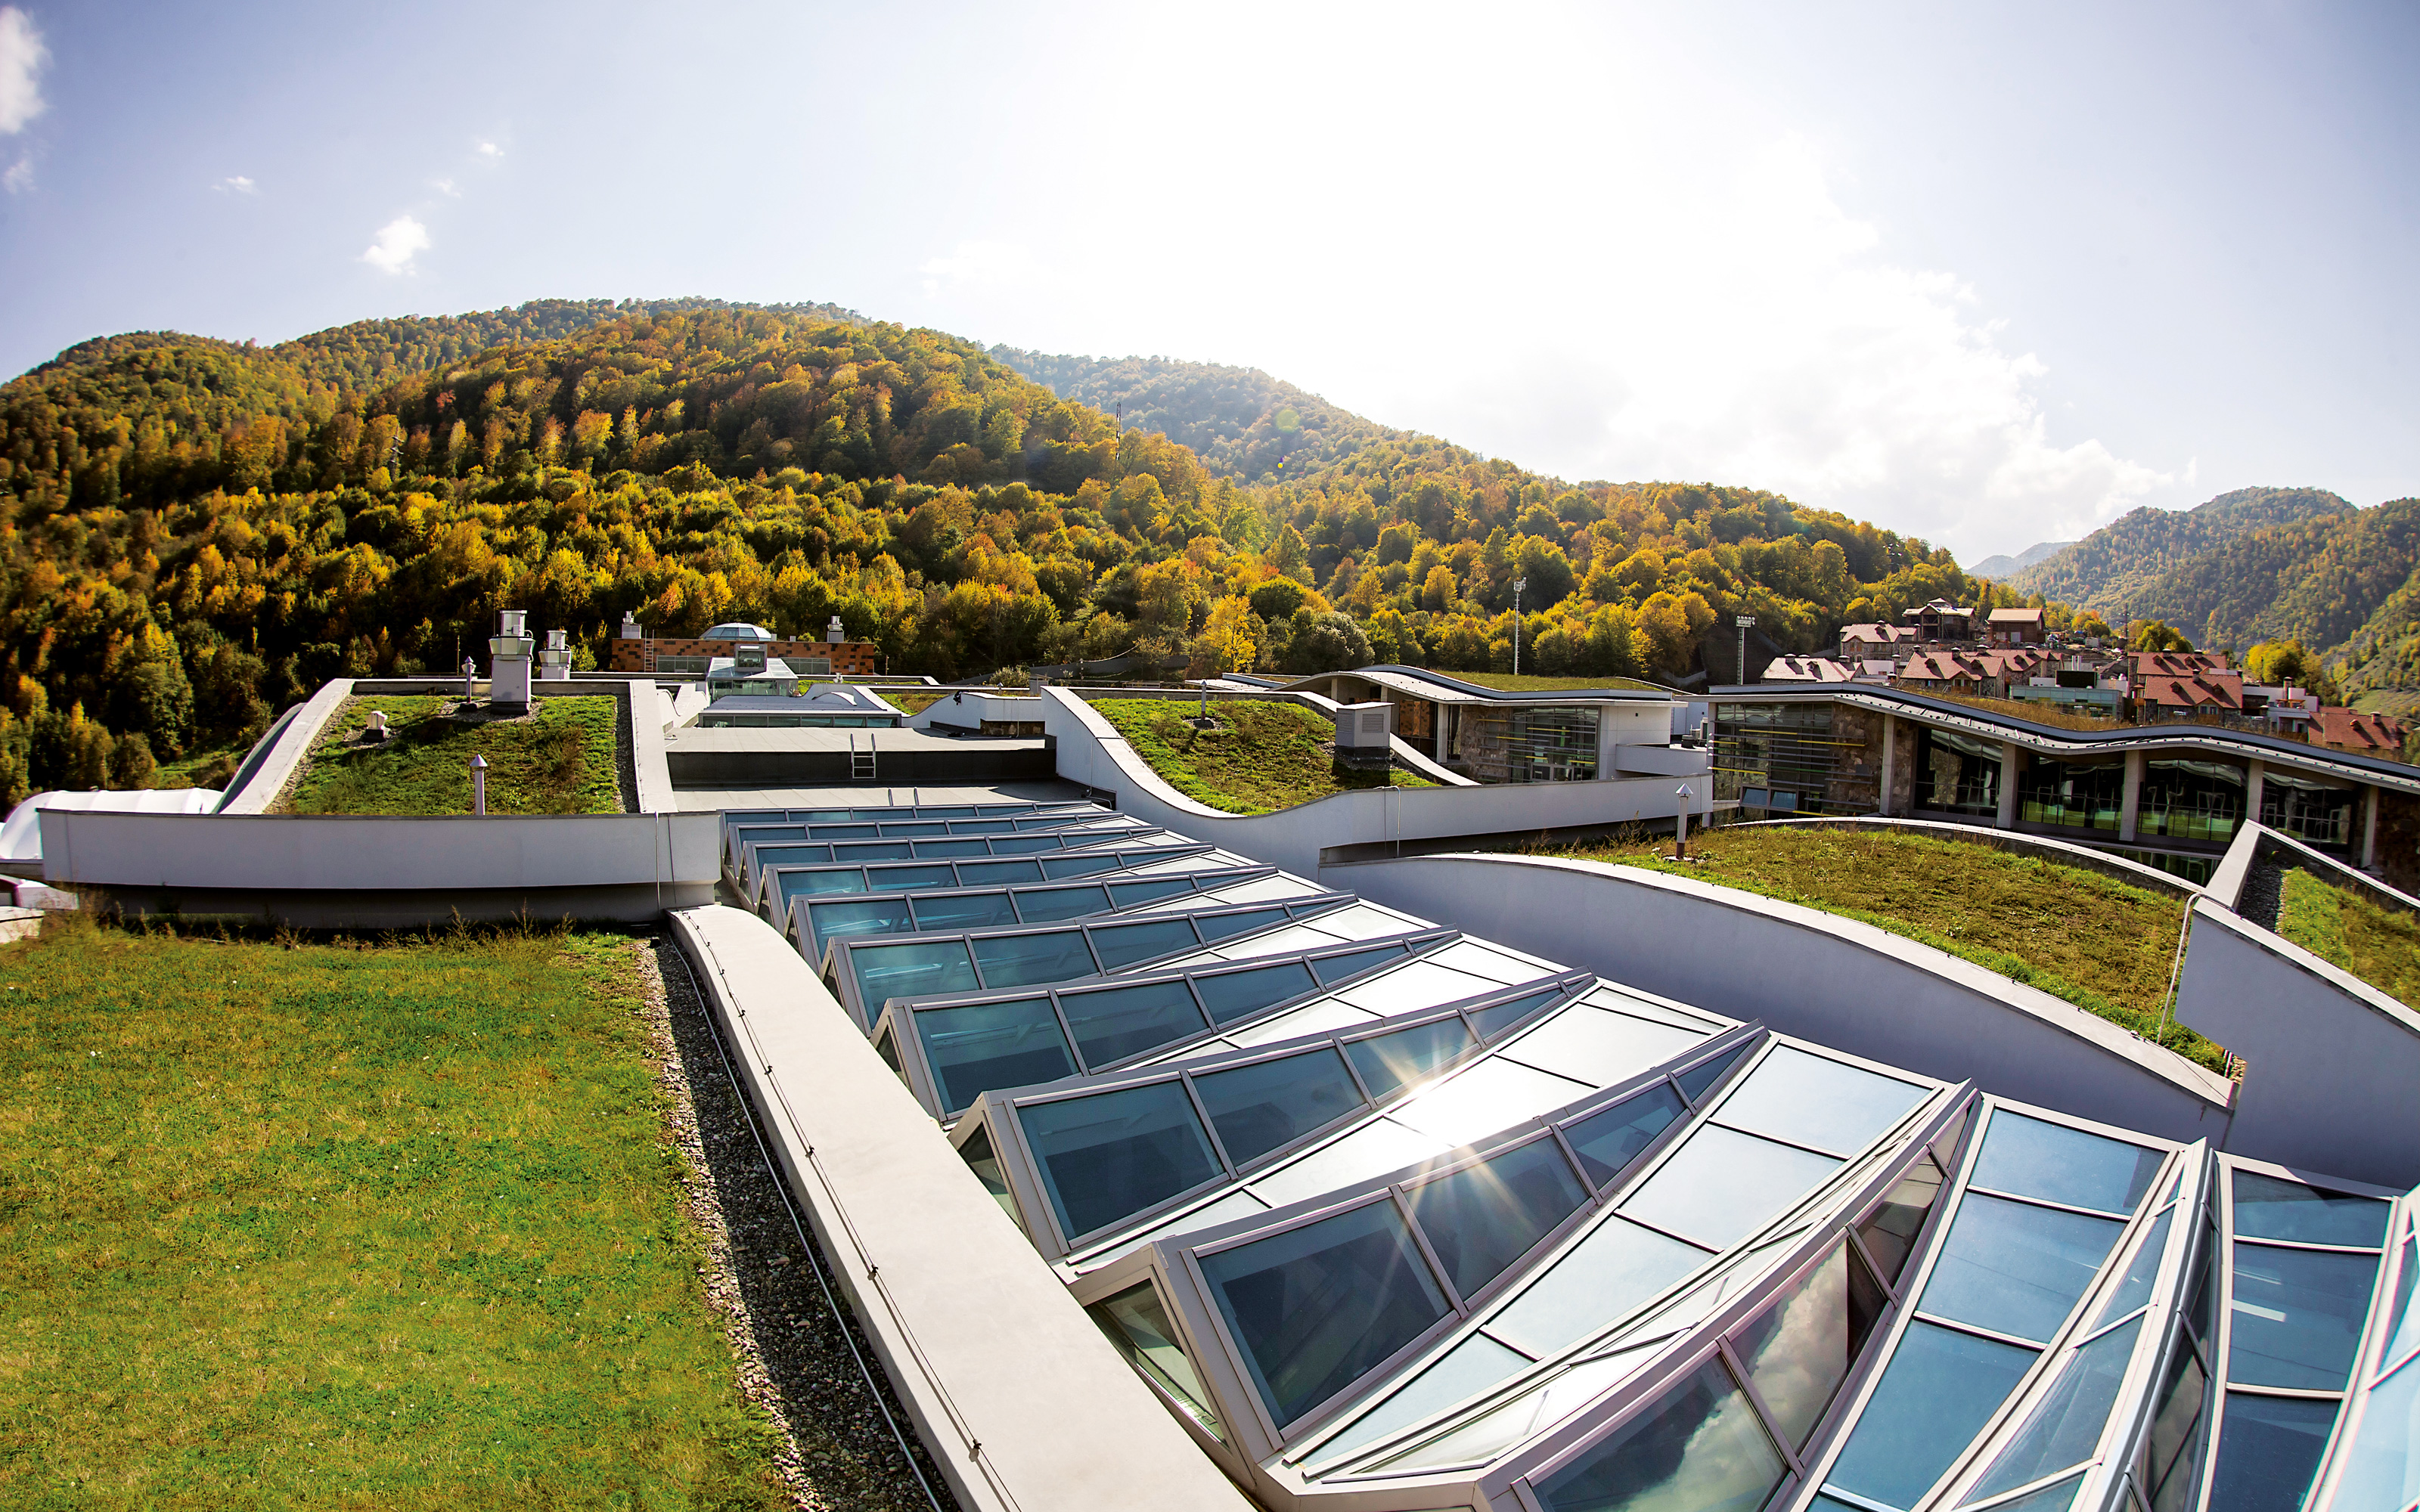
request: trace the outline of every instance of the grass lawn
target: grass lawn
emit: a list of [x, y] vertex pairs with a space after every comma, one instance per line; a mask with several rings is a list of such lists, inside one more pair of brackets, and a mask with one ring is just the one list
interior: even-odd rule
[[1667, 693], [1671, 689], [1652, 683], [1621, 677], [1568, 677], [1518, 675], [1491, 672], [1440, 671], [1439, 675], [1502, 691], [1552, 692], [1604, 688], [1639, 690]]
[[[280, 810], [298, 813], [458, 814], [471, 812], [472, 792], [468, 763], [475, 752], [488, 760], [488, 805], [490, 813], [617, 813], [627, 811], [622, 794], [618, 701], [607, 696], [543, 698], [531, 717], [511, 721], [455, 721], [445, 713], [455, 701], [434, 695], [350, 700], [314, 748]], [[365, 747], [349, 743], [374, 708], [388, 713], [390, 734], [384, 745]]]
[[2183, 903], [2083, 870], [1953, 841], [1857, 830], [1725, 827], [1692, 838], [1691, 849], [1706, 865], [1677, 865], [1646, 842], [1559, 853], [1665, 871], [1843, 915], [1909, 936], [2052, 994], [2214, 1069], [2225, 1069], [2222, 1049], [2170, 1018], [2159, 1028], [2183, 913]]
[[160, 762], [147, 786], [156, 789], [173, 789], [192, 787], [222, 787], [240, 764], [254, 742], [246, 738], [225, 746], [197, 749], [174, 762]]
[[906, 714], [912, 716], [949, 696], [948, 692], [937, 692], [928, 691], [913, 693], [884, 693], [879, 695]]
[[1322, 743], [1334, 740], [1334, 724], [1312, 710], [1287, 702], [1214, 701], [1211, 706], [1222, 728], [1199, 732], [1184, 721], [1201, 707], [1195, 700], [1099, 699], [1090, 705], [1118, 731], [1158, 776], [1186, 795], [1230, 813], [1258, 813], [1295, 806], [1349, 790], [1388, 786], [1431, 787], [1435, 785], [1404, 771], [1359, 773], [1339, 767]]
[[0, 997], [14, 1020], [0, 1047], [0, 1504], [39, 1508], [595, 1506], [755, 1508], [788, 1504], [771, 1463], [776, 1429], [738, 1396], [733, 1358], [700, 1286], [701, 1239], [685, 1217], [641, 1017], [636, 942], [624, 936], [526, 933], [369, 946], [224, 943], [79, 926], [0, 949]]
[[1953, 695], [1933, 694], [1929, 696], [2046, 726], [2082, 731], [2101, 731], [2132, 728], [2125, 720], [2077, 715], [2065, 710], [2033, 702]]
[[2383, 909], [2357, 894], [2333, 887], [2299, 868], [2284, 873], [2278, 933], [2406, 1004], [2420, 1004], [2420, 919]]

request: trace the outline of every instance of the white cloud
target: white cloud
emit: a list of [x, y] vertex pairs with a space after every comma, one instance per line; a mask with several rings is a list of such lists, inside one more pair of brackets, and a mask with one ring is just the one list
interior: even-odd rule
[[12, 194], [28, 191], [34, 186], [34, 167], [32, 156], [28, 153], [23, 155], [0, 177], [0, 188]]
[[212, 186], [217, 193], [248, 195], [256, 194], [256, 183], [248, 177], [238, 175], [224, 178]]
[[928, 258], [918, 270], [924, 276], [923, 290], [929, 296], [939, 295], [946, 285], [954, 290], [962, 287], [992, 288], [1026, 282], [1036, 270], [1034, 262], [1021, 246], [992, 240], [959, 241], [952, 255]]
[[500, 159], [504, 155], [502, 148], [492, 142], [482, 142], [478, 147], [477, 151], [481, 156], [492, 159]]
[[430, 181], [430, 187], [450, 197], [460, 197], [455, 179], [448, 177], [442, 177]]
[[360, 260], [392, 275], [411, 272], [413, 257], [432, 245], [427, 228], [412, 216], [404, 214], [379, 230], [375, 242], [361, 255]]
[[25, 12], [14, 6], [0, 7], [0, 134], [14, 134], [40, 114], [46, 106], [39, 90], [39, 75], [50, 57], [38, 29]]

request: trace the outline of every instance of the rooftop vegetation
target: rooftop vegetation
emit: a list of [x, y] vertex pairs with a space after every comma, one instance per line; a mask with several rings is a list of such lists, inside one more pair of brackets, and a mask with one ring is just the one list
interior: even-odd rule
[[2130, 728], [2126, 720], [2080, 715], [2051, 705], [2035, 702], [1954, 695], [1932, 694], [1929, 696], [1951, 702], [1967, 705], [1993, 714], [2052, 727], [2081, 731], [2108, 731]]
[[2299, 868], [2284, 874], [2278, 933], [2406, 1004], [2420, 1004], [2420, 919], [2381, 907], [2356, 893], [2331, 885]]
[[633, 939], [524, 933], [369, 945], [212, 941], [57, 924], [41, 940], [0, 948], [0, 991], [13, 1027], [0, 1041], [8, 1139], [0, 1142], [0, 1288], [10, 1299], [6, 1368], [0, 1368], [0, 1504], [23, 1507], [786, 1506], [770, 1424], [739, 1396], [733, 1357], [702, 1290], [703, 1242], [681, 1206], [678, 1169], [650, 1064]]
[[[607, 696], [543, 698], [526, 718], [507, 720], [456, 719], [451, 697], [410, 696], [349, 700], [311, 751], [280, 809], [305, 814], [464, 814], [473, 810], [469, 762], [474, 753], [488, 760], [488, 811], [499, 814], [617, 813], [627, 811], [621, 775], [623, 759], [617, 700]], [[387, 713], [390, 734], [382, 744], [364, 744], [359, 737], [373, 709]]]
[[2224, 1050], [2164, 1014], [2183, 912], [2181, 902], [2086, 870], [1994, 850], [1985, 845], [1914, 835], [1838, 828], [1736, 826], [1713, 829], [1690, 840], [1691, 863], [1673, 862], [1670, 841], [1609, 844], [1563, 853], [1681, 874], [1858, 919], [1924, 943], [2052, 994], [2214, 1069], [2225, 1069]]
[[1091, 706], [1109, 722], [1158, 776], [1190, 798], [1231, 813], [1259, 813], [1296, 806], [1347, 791], [1374, 787], [1427, 787], [1435, 785], [1404, 771], [1356, 772], [1338, 764], [1326, 743], [1333, 742], [1333, 723], [1310, 708], [1278, 701], [1215, 700], [1210, 707], [1218, 728], [1199, 731], [1186, 721], [1200, 711], [1196, 700], [1111, 699], [1094, 701]]
[[1618, 676], [1590, 677], [1514, 675], [1510, 673], [1472, 671], [1454, 671], [1443, 674], [1462, 681], [1502, 691], [1514, 692], [1552, 692], [1589, 689], [1621, 689], [1668, 693], [1672, 689], [1637, 679]]

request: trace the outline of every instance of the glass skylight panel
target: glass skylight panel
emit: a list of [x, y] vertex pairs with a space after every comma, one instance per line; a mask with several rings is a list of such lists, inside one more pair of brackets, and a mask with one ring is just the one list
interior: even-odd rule
[[1126, 924], [1098, 926], [1088, 932], [1103, 971], [1115, 971], [1135, 963], [1174, 953], [1199, 944], [1193, 922], [1181, 917]]
[[1838, 1169], [1841, 1161], [1712, 1125], [1694, 1130], [1677, 1150], [1622, 1205], [1623, 1213], [1716, 1250], [1730, 1247]]
[[1311, 963], [1322, 985], [1329, 985], [1373, 969], [1386, 963], [1404, 959], [1409, 954], [1408, 946], [1394, 944], [1323, 957]]
[[1499, 985], [1510, 986], [1534, 980], [1539, 976], [1567, 969], [1555, 964], [1530, 958], [1466, 937], [1439, 952], [1436, 958], [1441, 964], [1493, 980]]
[[1224, 1041], [1238, 1048], [1275, 1044], [1312, 1035], [1367, 1026], [1377, 1022], [1380, 1015], [1344, 1003], [1331, 996], [1301, 1004], [1276, 1017], [1226, 1036]]
[[1662, 1131], [1685, 1114], [1685, 1107], [1668, 1083], [1659, 1082], [1565, 1129], [1564, 1134], [1592, 1182], [1601, 1190], [1610, 1184]]
[[1736, 1062], [1753, 1047], [1752, 1043], [1745, 1042], [1735, 1048], [1699, 1063], [1675, 1076], [1675, 1080], [1683, 1093], [1694, 1103], [1699, 1103], [1709, 1089], [1726, 1074]]
[[2376, 1363], [2381, 1366], [2396, 1364], [2420, 1345], [2420, 1310], [2412, 1306], [2416, 1283], [2420, 1283], [2420, 1242], [2408, 1237], [2404, 1242], [2395, 1298], [2389, 1314], [2388, 1335]]
[[1197, 1075], [1192, 1083], [1231, 1159], [1241, 1166], [1345, 1115], [1367, 1106], [1339, 1051], [1332, 1047], [1322, 1047], [1306, 1053]]
[[1788, 1468], [1745, 1397], [1718, 1359], [1698, 1368], [1584, 1457], [1536, 1488], [1538, 1501], [1550, 1512], [1607, 1512], [1613, 1508], [1685, 1507], [1694, 1512], [1756, 1512], [1782, 1481]]
[[[1172, 898], [1193, 899], [1195, 895], [1194, 878], [1176, 876], [1116, 884], [1107, 887], [1111, 906], [1124, 910], [1144, 903]], [[1094, 889], [1069, 889], [1076, 891], [1090, 891]]]
[[1946, 1177], [1929, 1153], [1920, 1157], [1859, 1229], [1859, 1235], [1885, 1282], [1896, 1284], [1925, 1220], [1937, 1200]]
[[809, 917], [818, 944], [839, 937], [888, 933], [910, 933], [917, 927], [905, 899], [853, 899], [846, 901], [816, 903], [810, 906]]
[[2051, 1338], [2092, 1281], [2122, 1228], [2118, 1222], [1969, 1192], [1960, 1205], [1920, 1304], [1924, 1312], [2039, 1343]]
[[2264, 1238], [2292, 1242], [2343, 1246], [2379, 1247], [2383, 1241], [2390, 1204], [2375, 1198], [2327, 1194], [2303, 1184], [2240, 1168], [2233, 1171], [2233, 1232], [2237, 1238]]
[[1703, 1031], [1684, 1029], [1582, 1005], [1566, 1010], [1524, 1034], [1504, 1052], [1526, 1064], [1585, 1079], [1598, 1086], [1609, 1086], [1652, 1066], [1678, 1057], [1705, 1038]]
[[1708, 1261], [1708, 1252], [1613, 1215], [1605, 1219], [1531, 1281], [1515, 1300], [1494, 1315], [1486, 1328], [1502, 1340], [1543, 1359], [1588, 1337]]
[[1154, 1046], [1202, 1032], [1208, 1026], [1182, 980], [1060, 995], [1060, 1008], [1087, 1064], [1104, 1065], [1139, 1054]]
[[1785, 1045], [1776, 1045], [1724, 1100], [1715, 1117], [1731, 1127], [1844, 1156], [1862, 1149], [1899, 1121], [1927, 1095], [1924, 1088]]
[[923, 864], [906, 866], [883, 866], [867, 868], [862, 874], [862, 882], [856, 885], [868, 891], [898, 891], [923, 887], [950, 887], [959, 880], [958, 872], [947, 864]]
[[[783, 903], [794, 897], [869, 891], [865, 872], [856, 869], [783, 873], [779, 875], [780, 896]], [[946, 886], [949, 880], [945, 867], [940, 884]]]
[[[1278, 929], [1194, 955], [1167, 963], [1171, 968], [1327, 949], [1341, 943], [1338, 937], [1304, 923]], [[1282, 922], [1287, 916], [1280, 910], [1270, 910], [1267, 915], [1227, 916], [1221, 922], [1226, 928], [1222, 938], [1245, 933], [1249, 928]], [[1251, 924], [1237, 927], [1238, 918], [1251, 918]]]
[[1549, 1074], [1497, 1056], [1479, 1060], [1433, 1087], [1415, 1092], [1390, 1114], [1397, 1121], [1460, 1146], [1565, 1105], [1593, 1090], [1590, 1086]]
[[2037, 1351], [1917, 1320], [1910, 1323], [1828, 1479], [1840, 1489], [1892, 1507], [1910, 1508], [1965, 1448], [2031, 1365]]
[[[1291, 916], [1283, 909], [1274, 907], [1263, 910], [1249, 910], [1197, 919], [1197, 927], [1202, 940], [1208, 944], [1282, 922]], [[1239, 958], [1233, 953], [1218, 952], [1196, 958], [1197, 962]], [[1254, 949], [1243, 953], [1253, 954], [1279, 953], [1274, 950]]]
[[[1331, 1464], [1360, 1448], [1512, 1377], [1533, 1362], [1482, 1334], [1470, 1335], [1357, 1419], [1345, 1430], [1320, 1447], [1320, 1459]], [[1520, 1425], [1524, 1429], [1530, 1418], [1525, 1414]]]
[[[1654, 1352], [1654, 1345], [1580, 1361], [1502, 1403], [1472, 1416], [1434, 1440], [1384, 1460], [1375, 1468], [1398, 1473], [1484, 1462], [1562, 1418], [1639, 1367]], [[1490, 1342], [1475, 1335], [1468, 1344]], [[1467, 1344], [1452, 1352], [1462, 1354]]]
[[1021, 922], [1016, 904], [1006, 890], [985, 892], [955, 893], [936, 897], [921, 897], [911, 900], [916, 929], [926, 933], [1009, 926]]
[[978, 1128], [958, 1149], [959, 1155], [1013, 1223], [1022, 1228], [1023, 1223], [1013, 1191], [1008, 1183], [986, 1129]]
[[1045, 880], [1045, 872], [1040, 863], [1031, 859], [999, 859], [961, 863], [956, 874], [966, 882], [973, 885], [1028, 883]]
[[2372, 1508], [2405, 1508], [2420, 1498], [2420, 1365], [2406, 1364], [2371, 1389], [2360, 1426], [2346, 1452], [2346, 1467], [2331, 1504], [2347, 1512], [2361, 1512]]
[[1971, 1180], [1972, 1184], [1994, 1191], [2117, 1213], [2132, 1213], [2164, 1159], [2162, 1152], [2000, 1109], [1994, 1112]]
[[1474, 1046], [1477, 1042], [1460, 1018], [1454, 1016], [1349, 1042], [1344, 1049], [1373, 1098], [1381, 1099], [1404, 1085], [1427, 1075], [1449, 1059]]
[[1014, 987], [1069, 980], [1099, 974], [1082, 931], [1071, 930], [977, 937], [968, 942], [987, 988]]
[[1275, 1208], [1345, 1189], [1442, 1154], [1452, 1148], [1449, 1143], [1407, 1128], [1386, 1118], [1378, 1118], [1311, 1151], [1281, 1164], [1251, 1183], [1250, 1191]]
[[1078, 1068], [1047, 996], [919, 1011], [912, 1019], [946, 1113], [954, 1114], [970, 1104], [986, 1089], [1028, 1086], [1073, 1074]]
[[1225, 1439], [1224, 1428], [1208, 1404], [1210, 1399], [1191, 1361], [1178, 1343], [1155, 1288], [1146, 1281], [1087, 1309], [1126, 1360], [1176, 1398], [1188, 1413], [1216, 1438]]
[[1036, 865], [1037, 872], [1052, 879], [1061, 879], [1096, 873], [1119, 869], [1124, 859], [1121, 855], [1114, 853], [1092, 853], [1043, 857]]
[[2334, 1399], [2279, 1397], [2229, 1391], [2226, 1396], [2220, 1438], [2213, 1463], [2209, 1505], [2216, 1512], [2300, 1512], [2333, 1428], [2339, 1405]]
[[2148, 1489], [2155, 1512], [2178, 1512], [2190, 1493], [2198, 1464], [2209, 1377], [2195, 1352], [2186, 1340], [2179, 1339], [2154, 1410], [2148, 1441]]
[[[1021, 889], [1013, 894], [1001, 894], [1014, 897], [1015, 918], [1002, 922], [1048, 923], [1107, 912], [1114, 906], [1112, 890], [1097, 885]], [[1183, 886], [1181, 881], [1172, 880], [1167, 885]]]
[[2239, 1242], [2233, 1254], [2232, 1334], [2226, 1370], [2230, 1384], [2337, 1391], [2346, 1385], [2369, 1307], [2380, 1258], [2375, 1255], [2294, 1249]]
[[1887, 1304], [1885, 1296], [1845, 1245], [1836, 1245], [1816, 1268], [1739, 1330], [1732, 1346], [1749, 1380], [1792, 1447], [1802, 1450], [1849, 1375]]
[[2145, 1305], [2149, 1301], [2164, 1251], [2175, 1210], [2162, 1212], [2154, 1221], [2136, 1249], [2124, 1276], [2102, 1308], [2094, 1327], [2102, 1327]]
[[1513, 1148], [1454, 1173], [1421, 1183], [1407, 1194], [1413, 1216], [1457, 1292], [1467, 1300], [1579, 1208], [1588, 1196], [1555, 1141], [1545, 1137]]
[[1280, 1425], [1294, 1421], [1450, 1315], [1450, 1309], [1392, 1202], [1381, 1200], [1240, 1246], [1199, 1257], [1199, 1264], [1272, 1416]]
[[2138, 1317], [2096, 1337], [2074, 1352], [2017, 1435], [1964, 1500], [1967, 1505], [2017, 1489], [2089, 1459], [2097, 1447], [2116, 1401], [2144, 1321]]
[[980, 985], [964, 940], [950, 939], [937, 942], [905, 942], [894, 945], [880, 945], [849, 950], [848, 963], [858, 983], [860, 999], [871, 1018], [889, 998], [976, 991]]
[[[1559, 986], [1544, 992], [1535, 993], [1487, 1007], [1470, 1010], [1466, 1015], [1476, 1030], [1484, 1038], [1494, 1039], [1503, 1030], [1556, 1002], [1565, 995], [1565, 989]], [[1587, 1077], [1596, 1085], [1606, 1085], [1606, 1079]], [[1652, 1064], [1661, 1057], [1651, 1057], [1644, 1064]]]
[[1072, 1237], [1099, 1228], [1217, 1178], [1222, 1172], [1183, 1085], [1171, 1081], [1129, 1087], [1113, 1091], [1023, 1105], [1016, 1114], [1065, 1234]]
[[1196, 990], [1215, 1024], [1228, 1024], [1314, 990], [1318, 985], [1309, 966], [1296, 961], [1254, 969], [1202, 976], [1195, 980]]
[[1337, 995], [1344, 1001], [1388, 1017], [1421, 1007], [1447, 1003], [1484, 995], [1499, 987], [1497, 983], [1438, 966], [1424, 958], [1403, 964], [1374, 979], [1342, 989]]

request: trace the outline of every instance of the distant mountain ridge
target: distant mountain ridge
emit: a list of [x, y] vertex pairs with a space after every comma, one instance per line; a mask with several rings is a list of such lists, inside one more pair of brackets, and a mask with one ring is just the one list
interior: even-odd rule
[[1994, 580], [2005, 581], [2023, 569], [2033, 565], [2077, 543], [2072, 541], [2037, 543], [2013, 557], [2003, 554], [1992, 556], [1971, 564], [1967, 569], [1971, 575]]
[[2188, 511], [2169, 511], [2146, 506], [2133, 511], [2072, 546], [2010, 577], [2009, 586], [2022, 594], [2040, 594], [2111, 619], [2131, 613], [2131, 599], [2162, 577], [2183, 566], [2192, 558], [2261, 528], [2324, 515], [2350, 514], [2354, 506], [2334, 493], [2313, 488], [2250, 487], [2222, 494]]

